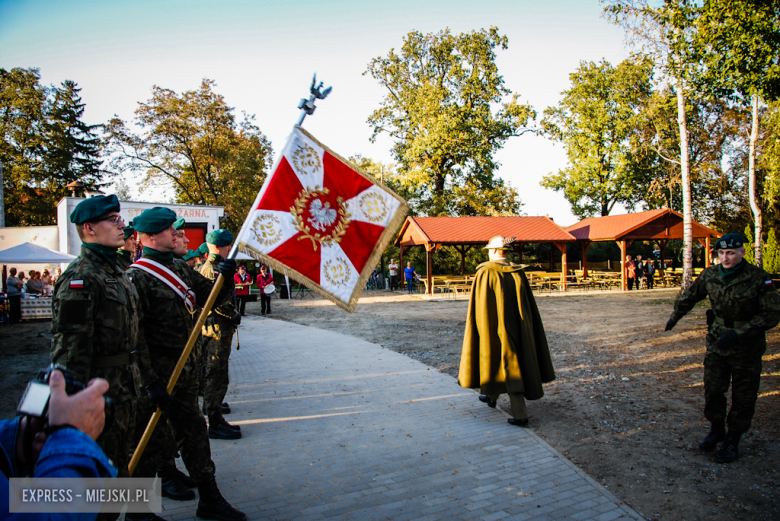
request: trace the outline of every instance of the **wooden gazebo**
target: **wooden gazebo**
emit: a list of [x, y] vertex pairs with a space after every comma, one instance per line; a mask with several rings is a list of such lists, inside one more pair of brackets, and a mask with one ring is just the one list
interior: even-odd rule
[[[635, 241], [657, 241], [660, 246], [662, 269], [664, 265], [664, 250], [669, 240], [683, 240], [683, 215], [667, 208], [643, 212], [585, 219], [565, 229], [581, 243], [582, 250], [583, 276], [587, 278], [587, 250], [592, 242], [609, 241], [617, 241], [621, 251], [621, 286], [623, 291], [627, 290], [627, 284], [625, 264], [627, 248]], [[700, 241], [706, 248], [705, 265], [710, 266], [710, 239], [719, 237], [720, 233], [693, 220], [692, 227], [692, 237]]]
[[428, 291], [432, 291], [432, 254], [442, 246], [453, 246], [461, 255], [461, 271], [465, 273], [465, 255], [472, 247], [486, 245], [492, 237], [499, 235], [507, 237], [516, 237], [514, 248], [522, 260], [522, 253], [525, 243], [553, 243], [562, 253], [562, 289], [565, 285], [567, 268], [566, 253], [566, 243], [576, 241], [575, 237], [556, 224], [548, 217], [535, 217], [519, 216], [495, 217], [407, 217], [394, 244], [400, 247], [400, 264], [404, 267], [404, 249], [413, 246], [424, 246], [426, 251], [426, 267], [428, 282]]

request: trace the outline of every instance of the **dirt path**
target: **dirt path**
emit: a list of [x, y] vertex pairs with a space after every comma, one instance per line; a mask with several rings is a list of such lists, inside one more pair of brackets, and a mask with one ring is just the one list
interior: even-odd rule
[[[777, 472], [780, 453], [780, 420], [777, 398], [780, 391], [780, 330], [769, 332], [761, 389], [753, 426], [740, 445], [741, 459], [733, 465], [721, 465], [698, 450], [698, 443], [709, 427], [701, 412], [703, 404], [704, 306], [698, 307], [669, 334], [661, 331], [672, 309], [674, 291], [593, 296], [540, 297], [538, 302], [550, 343], [558, 379], [546, 387], [546, 398], [529, 404], [533, 430], [648, 519], [727, 519], [780, 519], [780, 477]], [[273, 318], [340, 332], [367, 340], [422, 361], [450, 375], [457, 375], [467, 305], [465, 301], [435, 301], [377, 291], [367, 292], [352, 315], [319, 298], [290, 301], [273, 300]], [[247, 312], [259, 313], [259, 305], [249, 305]], [[500, 403], [508, 412], [508, 399]]]

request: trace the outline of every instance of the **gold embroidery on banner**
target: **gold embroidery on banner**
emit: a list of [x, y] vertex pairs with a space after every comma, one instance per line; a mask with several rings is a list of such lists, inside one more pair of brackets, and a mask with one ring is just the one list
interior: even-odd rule
[[278, 216], [271, 214], [262, 214], [255, 219], [251, 228], [259, 244], [265, 246], [270, 246], [277, 243], [282, 239], [283, 232]]
[[370, 222], [377, 223], [382, 222], [386, 217], [389, 210], [383, 198], [378, 193], [367, 193], [359, 198], [359, 207], [364, 215]]
[[295, 228], [304, 235], [297, 239], [310, 238], [315, 252], [317, 248], [317, 241], [326, 246], [340, 243], [350, 223], [351, 214], [347, 210], [342, 197], [337, 197], [337, 208], [331, 208], [329, 202], [321, 200], [321, 196], [329, 194], [329, 189], [315, 186], [313, 190], [304, 189], [299, 195], [290, 210], [295, 223]]
[[337, 287], [346, 286], [350, 278], [351, 271], [347, 262], [342, 257], [337, 257], [334, 263], [333, 259], [329, 259], [324, 263], [323, 268], [325, 279], [332, 285]]
[[322, 163], [318, 153], [310, 146], [305, 144], [301, 144], [292, 152], [292, 162], [296, 172], [300, 175], [305, 175], [312, 174], [320, 170], [322, 166]]

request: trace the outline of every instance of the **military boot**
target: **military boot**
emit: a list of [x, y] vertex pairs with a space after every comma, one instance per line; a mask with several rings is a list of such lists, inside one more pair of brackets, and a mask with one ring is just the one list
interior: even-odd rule
[[209, 480], [198, 484], [198, 489], [200, 497], [196, 514], [199, 518], [208, 520], [229, 521], [244, 521], [248, 518], [244, 513], [240, 512], [227, 502], [221, 494], [217, 486], [215, 478], [211, 477]]
[[242, 437], [240, 430], [234, 430], [224, 419], [221, 414], [209, 416], [209, 424], [208, 435], [210, 439], [238, 439]]
[[168, 465], [158, 465], [157, 474], [161, 481], [162, 496], [178, 501], [195, 500], [195, 495], [194, 491], [189, 489], [179, 478], [176, 467]]
[[725, 440], [716, 454], [715, 458], [716, 462], [723, 463], [729, 463], [734, 461], [739, 458], [738, 446], [741, 435], [741, 433], [728, 432]]
[[713, 423], [709, 432], [705, 438], [701, 440], [699, 446], [702, 451], [709, 452], [715, 449], [718, 443], [726, 439], [725, 423]]
[[153, 513], [149, 512], [150, 513], [125, 513], [125, 521], [166, 521], [165, 519]]

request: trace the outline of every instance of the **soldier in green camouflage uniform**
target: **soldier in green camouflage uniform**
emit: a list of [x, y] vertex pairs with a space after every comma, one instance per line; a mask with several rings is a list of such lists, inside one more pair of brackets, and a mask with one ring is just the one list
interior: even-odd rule
[[[718, 462], [731, 462], [738, 458], [738, 445], [741, 435], [749, 429], [755, 409], [762, 366], [762, 356], [766, 349], [765, 332], [780, 323], [780, 293], [775, 289], [769, 274], [744, 260], [744, 250], [742, 236], [732, 233], [724, 236], [715, 243], [722, 264], [704, 270], [678, 300], [666, 328], [667, 332], [702, 299], [709, 297], [712, 309], [707, 311], [709, 328], [706, 340], [707, 350], [704, 361], [705, 416], [712, 424], [710, 432], [700, 443], [700, 448], [706, 452], [715, 449], [718, 442], [725, 441], [715, 456]], [[730, 383], [732, 387], [732, 404], [727, 416], [727, 393]], [[728, 435], [724, 428], [728, 423]]]
[[[213, 439], [241, 439], [240, 427], [231, 425], [223, 418], [223, 410], [230, 408], [223, 402], [229, 383], [229, 359], [238, 315], [232, 300], [214, 307], [209, 315], [203, 328], [203, 356], [205, 360], [205, 381], [203, 382], [204, 412], [209, 417], [209, 437]], [[207, 235], [207, 242], [210, 254], [208, 260], [200, 267], [200, 274], [213, 281], [217, 276], [216, 266], [228, 253], [234, 236], [227, 230], [215, 230]]]
[[[188, 309], [183, 298], [156, 276], [141, 269], [137, 263], [127, 271], [139, 294], [140, 324], [139, 345], [144, 344], [148, 355], [139, 361], [145, 381], [168, 381], [187, 341], [194, 323], [191, 315], [198, 309]], [[170, 420], [184, 462], [200, 493], [197, 514], [199, 518], [242, 521], [247, 517], [234, 508], [223, 498], [216, 485], [214, 464], [211, 455], [206, 424], [198, 406], [197, 390], [198, 384], [195, 357], [191, 352], [170, 398], [171, 402], [168, 412], [163, 409], [162, 421]], [[182, 261], [173, 257], [177, 244], [177, 232], [173, 227], [177, 215], [169, 209], [158, 207], [145, 211], [133, 221], [144, 245], [142, 259], [150, 259], [174, 273], [194, 294], [198, 306], [204, 306], [214, 283], [196, 273]], [[154, 477], [160, 459], [167, 456], [166, 448], [156, 432], [152, 437], [141, 459], [134, 475], [140, 477]], [[217, 268], [225, 275], [225, 282], [216, 299], [217, 305], [229, 299], [233, 289], [234, 261], [222, 261]], [[151, 392], [152, 407], [139, 414], [139, 422], [145, 426], [157, 405], [164, 405], [165, 388]], [[139, 440], [142, 429], [138, 428], [136, 433]]]
[[118, 253], [117, 264], [123, 272], [127, 270], [127, 269], [134, 260], [133, 256], [136, 250], [137, 242], [134, 235], [135, 231], [132, 225], [129, 225], [124, 228], [124, 245], [119, 249]]
[[[70, 217], [83, 241], [80, 256], [75, 259], [56, 282], [52, 306], [52, 343], [51, 360], [77, 373], [84, 383], [96, 377], [107, 379], [110, 388], [106, 394], [116, 403], [115, 420], [108, 430], [101, 434], [97, 442], [119, 471], [119, 477], [128, 477], [128, 455], [134, 449], [133, 436], [135, 426], [136, 406], [140, 391], [140, 375], [136, 360], [137, 350], [144, 348], [137, 345], [139, 331], [138, 294], [117, 263], [117, 247], [122, 244], [124, 223], [119, 214], [120, 205], [115, 195], [85, 199], [74, 210]], [[101, 514], [101, 519], [116, 519], [119, 514]]]

